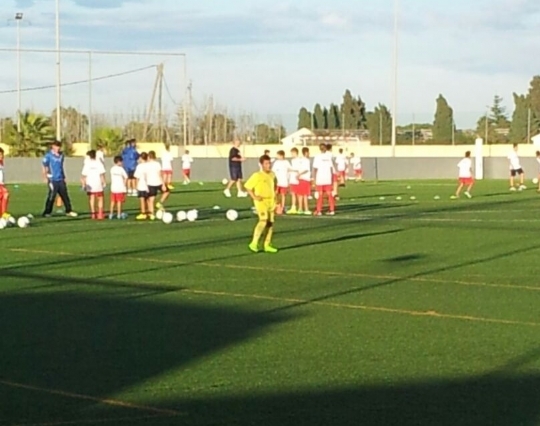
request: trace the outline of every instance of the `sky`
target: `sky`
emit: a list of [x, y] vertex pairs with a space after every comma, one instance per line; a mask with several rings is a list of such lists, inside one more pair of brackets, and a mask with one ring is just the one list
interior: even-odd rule
[[[299, 108], [340, 102], [346, 88], [362, 98], [370, 110], [380, 102], [392, 107], [393, 82], [394, 0], [199, 0], [193, 3], [174, 0], [60, 0], [62, 49], [102, 51], [156, 52], [154, 56], [92, 54], [91, 75], [88, 53], [63, 53], [62, 58], [62, 82], [69, 83], [129, 72], [125, 75], [94, 81], [91, 92], [94, 112], [123, 119], [127, 116], [143, 116], [150, 103], [156, 72], [155, 65], [164, 62], [165, 82], [163, 106], [170, 117], [185, 98], [185, 81], [191, 81], [195, 111], [203, 111], [213, 98], [215, 111], [226, 111], [235, 117], [249, 113], [259, 120], [285, 124], [288, 130], [294, 130]], [[496, 95], [502, 96], [509, 113], [513, 110], [512, 92], [525, 93], [532, 76], [540, 72], [538, 29], [540, 25], [540, 1], [534, 0], [399, 0], [398, 123], [433, 121], [436, 97], [442, 93], [453, 108], [457, 127], [472, 128]], [[3, 0], [0, 12], [0, 49], [15, 49], [16, 43], [15, 12], [25, 13], [20, 30], [21, 49], [55, 49], [55, 0]], [[22, 87], [55, 86], [55, 53], [21, 52]], [[3, 70], [0, 74], [0, 114], [11, 116], [17, 107], [16, 94], [4, 92], [16, 89], [17, 64], [15, 51], [0, 51]], [[54, 88], [22, 93], [22, 107], [49, 111], [56, 105]], [[63, 87], [63, 104], [89, 111], [89, 84]], [[184, 80], [184, 57], [159, 55], [159, 51], [185, 53], [188, 75]]]

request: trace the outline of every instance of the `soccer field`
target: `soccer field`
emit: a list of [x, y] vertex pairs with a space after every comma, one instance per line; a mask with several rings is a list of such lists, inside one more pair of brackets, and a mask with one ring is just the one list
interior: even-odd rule
[[[137, 223], [133, 218], [137, 200], [129, 199], [130, 220], [94, 222], [84, 217], [36, 219], [28, 229], [0, 230], [0, 425], [197, 425], [268, 425], [525, 426], [540, 425], [540, 197], [534, 189], [511, 194], [503, 181], [478, 182], [471, 200], [449, 200], [456, 186], [450, 180], [351, 184], [343, 192], [336, 217], [278, 217], [274, 242], [281, 250], [277, 255], [251, 254], [247, 248], [254, 223], [248, 199], [224, 199], [219, 185], [177, 187], [168, 207], [174, 211], [198, 208], [201, 216], [196, 223]], [[12, 215], [40, 214], [46, 191], [44, 186], [11, 187]], [[86, 211], [86, 199], [77, 188], [70, 189], [77, 212]], [[236, 208], [241, 216], [235, 223], [225, 220], [225, 209]]]

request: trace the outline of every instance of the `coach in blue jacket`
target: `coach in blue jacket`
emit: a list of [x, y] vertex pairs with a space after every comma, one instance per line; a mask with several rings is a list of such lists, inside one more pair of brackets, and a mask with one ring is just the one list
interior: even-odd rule
[[128, 195], [135, 196], [137, 195], [136, 186], [136, 180], [134, 176], [137, 165], [139, 158], [139, 154], [136, 148], [136, 139], [131, 139], [126, 142], [126, 146], [122, 152], [122, 156], [123, 166], [128, 176], [127, 184], [128, 188]]
[[65, 207], [66, 216], [77, 217], [77, 213], [73, 211], [66, 183], [64, 168], [64, 155], [61, 151], [61, 142], [55, 141], [52, 145], [50, 151], [46, 153], [42, 161], [43, 174], [44, 178], [48, 184], [49, 190], [43, 214], [43, 217], [50, 217], [52, 213], [53, 208], [57, 195], [61, 198]]

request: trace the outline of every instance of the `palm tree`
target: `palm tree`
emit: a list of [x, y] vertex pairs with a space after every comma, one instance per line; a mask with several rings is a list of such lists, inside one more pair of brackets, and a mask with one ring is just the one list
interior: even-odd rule
[[14, 157], [39, 157], [44, 155], [48, 149], [50, 142], [54, 140], [55, 134], [54, 129], [51, 125], [50, 119], [44, 115], [33, 113], [28, 111], [20, 115], [20, 131], [17, 130], [17, 126], [11, 122], [10, 137], [7, 142], [10, 147], [10, 155]]
[[93, 136], [94, 144], [98, 144], [103, 146], [106, 152], [110, 155], [116, 155], [120, 153], [122, 146], [124, 142], [122, 131], [121, 129], [110, 127], [102, 127], [96, 129]]

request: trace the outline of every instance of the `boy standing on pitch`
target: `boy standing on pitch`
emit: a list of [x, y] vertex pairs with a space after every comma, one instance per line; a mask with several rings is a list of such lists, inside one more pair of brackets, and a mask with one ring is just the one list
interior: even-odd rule
[[261, 170], [253, 174], [245, 184], [245, 188], [252, 199], [258, 216], [258, 222], [254, 229], [253, 238], [249, 245], [249, 249], [256, 254], [259, 250], [259, 242], [263, 234], [265, 234], [264, 245], [264, 251], [267, 253], [276, 253], [279, 251], [272, 246], [272, 241], [274, 222], [275, 218], [274, 213], [276, 205], [275, 200], [275, 176], [272, 170], [271, 157], [264, 155], [258, 160], [261, 166]]
[[122, 208], [126, 198], [127, 188], [127, 183], [128, 175], [123, 167], [121, 155], [114, 158], [114, 164], [110, 171], [111, 182], [110, 209], [109, 219], [113, 219], [116, 210], [117, 215], [117, 219], [124, 219]]
[[193, 159], [190, 154], [189, 150], [186, 150], [184, 154], [182, 156], [182, 163], [183, 181], [183, 185], [187, 185], [191, 183], [191, 169], [193, 161]]
[[515, 182], [515, 177], [519, 175], [520, 183], [518, 188], [520, 191], [526, 189], [526, 187], [524, 184], [524, 171], [521, 165], [518, 153], [518, 143], [514, 143], [512, 152], [508, 156], [510, 167], [510, 191], [516, 191]]
[[139, 198], [140, 208], [140, 214], [135, 218], [138, 220], [144, 220], [148, 219], [153, 220], [156, 218], [152, 216], [146, 216], [149, 212], [148, 205], [148, 192], [149, 188], [147, 182], [147, 166], [148, 154], [144, 152], [140, 153], [139, 162], [135, 169], [134, 176], [137, 181], [136, 187], [137, 193], [137, 197]]
[[289, 174], [291, 170], [291, 166], [288, 160], [285, 159], [285, 152], [281, 150], [277, 152], [277, 158], [271, 168], [273, 173], [276, 177], [277, 183], [277, 189], [278, 201], [276, 210], [277, 214], [283, 214], [285, 210], [286, 196], [289, 190]]
[[299, 181], [298, 176], [299, 164], [300, 158], [298, 157], [299, 153], [298, 148], [291, 148], [291, 156], [289, 176], [289, 185], [291, 196], [291, 207], [287, 210], [286, 214], [292, 215], [299, 214], [298, 197], [299, 199]]
[[302, 157], [298, 159], [297, 163], [298, 181], [299, 181], [298, 188], [298, 203], [299, 209], [298, 214], [308, 215], [312, 214], [309, 208], [309, 203], [308, 199], [311, 193], [311, 164], [309, 156], [309, 148], [305, 146], [302, 150]]
[[89, 159], [86, 161], [82, 171], [82, 184], [89, 197], [89, 206], [92, 219], [104, 220], [104, 189], [106, 186], [105, 176], [106, 172], [103, 163], [97, 159], [97, 155], [95, 150], [90, 150], [88, 154]]
[[172, 183], [173, 169], [173, 164], [174, 158], [170, 150], [170, 144], [165, 144], [164, 150], [161, 155], [161, 162], [163, 177], [164, 184], [167, 185], [168, 189], [173, 190], [174, 187]]
[[317, 203], [317, 207], [314, 215], [318, 216], [322, 216], [323, 200], [324, 196], [327, 196], [329, 207], [328, 215], [335, 215], [335, 194], [334, 190], [335, 180], [335, 170], [333, 162], [332, 155], [328, 150], [327, 145], [321, 143], [320, 148], [320, 153], [315, 158], [313, 164], [313, 176], [318, 196]]
[[450, 198], [455, 199], [459, 198], [462, 189], [465, 185], [467, 187], [465, 193], [468, 198], [472, 198], [470, 191], [474, 183], [472, 171], [472, 167], [471, 152], [467, 151], [464, 158], [458, 163], [459, 175], [459, 184], [457, 189], [455, 195]]
[[9, 194], [8, 190], [5, 186], [4, 175], [4, 150], [0, 147], [0, 218], [4, 217], [9, 216], [7, 210], [8, 210]]

